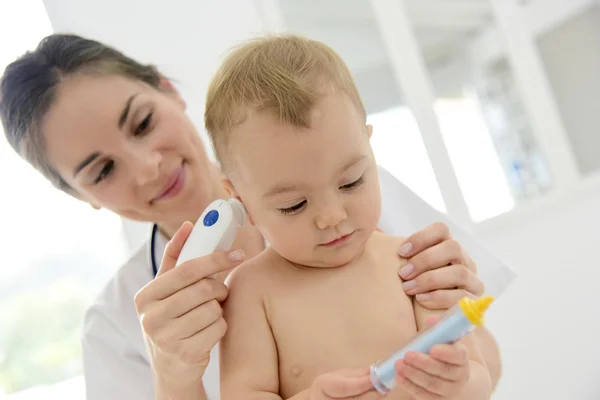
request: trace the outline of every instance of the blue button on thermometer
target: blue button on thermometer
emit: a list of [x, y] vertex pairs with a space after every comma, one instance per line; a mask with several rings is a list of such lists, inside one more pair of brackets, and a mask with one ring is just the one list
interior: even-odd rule
[[222, 251], [226, 251], [230, 249], [236, 237], [237, 229], [245, 224], [247, 217], [244, 207], [241, 202], [236, 199], [217, 199], [206, 208], [196, 223], [188, 237], [179, 255], [176, 265], [179, 265], [188, 260], [204, 256], [218, 250]]
[[217, 210], [210, 210], [206, 215], [204, 218], [203, 222], [204, 226], [205, 226], [209, 227], [213, 225], [217, 222], [219, 218], [219, 214]]

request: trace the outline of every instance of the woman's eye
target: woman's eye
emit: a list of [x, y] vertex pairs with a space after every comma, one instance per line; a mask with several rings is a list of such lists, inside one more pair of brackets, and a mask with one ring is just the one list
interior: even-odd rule
[[282, 214], [287, 215], [294, 213], [298, 211], [306, 204], [306, 200], [303, 201], [293, 206], [286, 208], [282, 208], [278, 210], [282, 213]]
[[364, 181], [363, 177], [362, 177], [357, 180], [349, 184], [344, 185], [340, 187], [341, 189], [346, 190], [351, 190], [356, 188], [361, 185]]
[[112, 171], [114, 167], [114, 161], [111, 160], [106, 163], [94, 181], [94, 185], [99, 183], [107, 177], [109, 176]]
[[142, 121], [137, 127], [134, 133], [135, 137], [145, 132], [149, 127], [151, 123], [153, 115], [152, 113], [149, 113]]

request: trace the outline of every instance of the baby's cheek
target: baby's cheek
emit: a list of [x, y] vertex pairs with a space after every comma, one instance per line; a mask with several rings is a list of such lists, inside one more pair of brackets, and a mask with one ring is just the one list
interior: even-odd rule
[[289, 251], [289, 247], [293, 247], [293, 240], [294, 234], [293, 229], [290, 225], [282, 224], [281, 222], [265, 221], [265, 223], [257, 226], [261, 232], [261, 233], [267, 242], [276, 249], [281, 249], [281, 251]]
[[357, 218], [364, 229], [374, 229], [378, 225], [381, 214], [381, 198], [377, 194], [373, 194], [365, 197], [361, 201], [356, 204], [355, 211]]
[[305, 264], [310, 260], [314, 246], [311, 243], [311, 235], [290, 226], [276, 232], [272, 232], [274, 246], [273, 247], [279, 254], [288, 259], [300, 264]]
[[280, 248], [291, 256], [292, 255], [296, 255], [297, 253], [301, 253], [307, 249], [305, 243], [307, 239], [303, 232], [295, 231], [291, 226], [287, 229], [280, 230], [275, 240], [277, 240]]

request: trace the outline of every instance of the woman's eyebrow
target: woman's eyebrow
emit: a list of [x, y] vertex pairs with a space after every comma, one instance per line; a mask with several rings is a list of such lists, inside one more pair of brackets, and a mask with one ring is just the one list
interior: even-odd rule
[[129, 97], [121, 114], [119, 119], [118, 124], [119, 129], [123, 129], [122, 128], [127, 119], [131, 106], [133, 99], [140, 93], [136, 93]]
[[90, 155], [85, 159], [75, 168], [73, 176], [74, 177], [88, 165], [94, 161], [94, 160], [100, 156], [100, 152], [95, 152]]

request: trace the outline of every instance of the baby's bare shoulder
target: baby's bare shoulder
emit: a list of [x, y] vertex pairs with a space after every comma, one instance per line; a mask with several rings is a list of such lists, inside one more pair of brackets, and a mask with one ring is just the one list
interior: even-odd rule
[[388, 266], [396, 271], [409, 261], [399, 255], [399, 250], [402, 244], [405, 242], [406, 238], [393, 236], [379, 232], [375, 232], [368, 243], [368, 250], [372, 258], [376, 260], [382, 265]]
[[259, 293], [264, 293], [267, 288], [272, 284], [274, 274], [273, 273], [281, 262], [281, 257], [270, 249], [266, 250], [252, 258], [244, 262], [233, 270], [229, 275], [226, 281], [229, 291], [242, 291], [247, 294], [254, 292]]
[[406, 239], [405, 237], [399, 237], [390, 235], [377, 231], [373, 233], [369, 243], [380, 249], [389, 249], [397, 253], [400, 246], [404, 243]]

